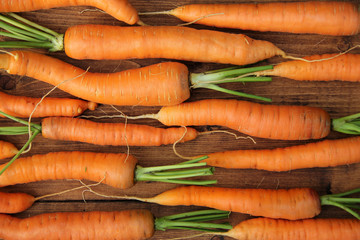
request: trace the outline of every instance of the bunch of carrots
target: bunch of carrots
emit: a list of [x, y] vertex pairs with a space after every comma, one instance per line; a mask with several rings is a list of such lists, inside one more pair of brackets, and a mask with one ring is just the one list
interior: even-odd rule
[[[336, 1], [282, 2], [223, 4], [190, 4], [163, 11], [139, 12], [130, 0], [54, 1], [0, 1], [0, 34], [4, 39], [0, 44], [0, 56], [0, 69], [7, 74], [30, 78], [51, 85], [52, 89], [41, 98], [0, 92], [0, 121], [17, 123], [10, 126], [0, 126], [0, 135], [24, 135], [28, 138], [21, 148], [8, 141], [0, 140], [0, 171], [0, 188], [10, 188], [15, 185], [54, 180], [72, 179], [81, 182], [82, 186], [36, 197], [26, 193], [0, 190], [0, 239], [147, 239], [155, 237], [158, 231], [177, 229], [201, 231], [193, 238], [219, 235], [240, 240], [261, 239], [321, 240], [360, 239], [359, 188], [339, 193], [321, 195], [312, 188], [304, 187], [285, 189], [240, 188], [214, 186], [217, 182], [213, 175], [215, 169], [251, 169], [290, 173], [294, 170], [332, 167], [360, 163], [360, 137], [354, 135], [360, 135], [360, 112], [332, 119], [330, 111], [314, 106], [273, 104], [270, 98], [233, 90], [221, 85], [233, 83], [269, 82], [275, 77], [297, 81], [300, 87], [302, 81], [342, 81], [357, 84], [360, 80], [359, 54], [350, 53], [356, 46], [345, 52], [296, 57], [269, 41], [254, 39], [244, 34], [222, 31], [227, 28], [251, 31], [332, 36], [352, 36], [360, 33], [360, 6], [356, 3]], [[11, 216], [33, 207], [35, 202], [81, 189], [103, 198], [151, 203], [167, 206], [195, 206], [208, 209], [158, 217], [146, 209], [129, 209], [118, 211], [60, 212], [41, 214], [27, 218]], [[96, 8], [123, 24], [140, 26], [116, 26], [87, 24], [70, 26], [63, 34], [47, 28], [14, 13], [67, 7], [84, 6]], [[189, 151], [183, 156], [176, 151], [176, 143], [197, 144], [196, 139], [210, 134], [209, 141], [215, 132], [227, 132], [265, 141], [308, 141], [282, 148], [221, 151], [211, 150], [203, 154], [193, 154]], [[159, 63], [110, 73], [81, 68], [60, 59], [31, 49], [44, 49], [50, 52], [63, 52], [75, 61], [97, 60], [165, 59]], [[179, 163], [160, 166], [142, 167], [133, 153], [133, 148], [159, 148], [166, 144], [180, 157], [188, 159]], [[121, 190], [132, 188], [138, 182], [149, 182], [188, 185], [171, 188], [151, 197], [124, 195], [112, 195], [94, 190], [97, 185], [104, 185]], [[93, 151], [54, 151], [43, 154], [33, 154], [31, 149], [39, 135], [51, 141], [89, 143]], [[143, 18], [163, 14], [179, 18], [186, 24], [207, 25], [208, 29], [197, 29], [187, 26], [150, 26]], [[115, 108], [141, 106], [154, 112], [140, 114], [101, 116], [101, 105], [108, 105]], [[217, 99], [189, 100], [201, 88], [228, 94], [235, 99]], [[324, 206], [338, 207], [350, 214], [346, 219], [329, 219], [318, 217]], [[233, 66], [193, 73], [187, 62], [210, 63]], [[251, 219], [243, 221], [234, 226], [224, 221], [230, 217], [230, 213], [251, 215]], [[94, 152], [96, 146], [127, 147], [128, 153]], [[269, 65], [258, 63], [271, 58], [281, 59], [281, 63]], [[145, 119], [157, 120], [161, 126], [136, 123]], [[58, 89], [69, 97], [57, 97], [47, 96]], [[126, 120], [106, 122], [96, 119], [108, 117]], [[331, 132], [338, 132], [346, 136], [336, 139], [331, 139]], [[218, 126], [220, 130], [202, 130], [209, 126]], [[83, 180], [95, 182], [86, 185]], [[21, 156], [28, 151], [31, 156]]]

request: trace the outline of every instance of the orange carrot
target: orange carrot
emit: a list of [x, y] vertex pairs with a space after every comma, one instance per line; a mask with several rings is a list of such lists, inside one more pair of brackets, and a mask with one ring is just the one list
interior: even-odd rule
[[[186, 27], [168, 26], [152, 26], [130, 27], [95, 25], [77, 25], [67, 29], [64, 35], [56, 33], [49, 35], [47, 40], [36, 39], [37, 41], [28, 40], [15, 42], [0, 42], [0, 47], [21, 48], [25, 47], [42, 48], [46, 48], [52, 51], [60, 51], [64, 50], [69, 57], [79, 59], [103, 59], [166, 58], [191, 61], [225, 63], [239, 65], [243, 65], [253, 63], [278, 55], [286, 57], [285, 53], [273, 44], [267, 41], [255, 40], [242, 34], [234, 34], [208, 30], [198, 30]], [[2, 16], [1, 20], [6, 21], [7, 17]], [[30, 36], [36, 38], [33, 33], [29, 32]], [[18, 36], [10, 36], [15, 38]]]
[[[97, 107], [96, 103], [76, 99], [64, 98], [57, 98], [47, 97], [42, 100], [40, 98], [36, 98], [10, 95], [0, 91], [0, 110], [6, 113], [16, 117], [23, 117], [21, 118], [29, 117], [33, 111], [33, 117], [61, 116], [70, 116], [68, 117], [78, 116], [88, 109], [93, 110]], [[41, 102], [37, 107], [37, 105], [41, 100]], [[36, 110], [34, 110], [36, 106]]]
[[284, 77], [295, 80], [314, 81], [326, 81], [339, 80], [344, 81], [359, 82], [360, 80], [359, 73], [360, 75], [360, 68], [358, 63], [360, 62], [360, 54], [345, 54], [341, 55], [335, 54], [325, 54], [323, 55], [316, 55], [312, 56], [304, 57], [304, 59], [311, 60], [309, 62], [297, 60], [283, 62], [275, 65], [273, 69], [262, 71], [257, 74], [260, 75], [270, 75], [275, 76]]
[[13, 144], [9, 142], [3, 141], [0, 140], [0, 159], [8, 158], [14, 156], [18, 151], [18, 150]]
[[28, 194], [22, 193], [10, 193], [0, 192], [0, 213], [7, 213], [9, 214], [21, 212], [27, 209], [32, 206], [35, 200], [36, 199], [32, 196]]
[[349, 138], [333, 140], [326, 140], [318, 142], [301, 145], [282, 148], [253, 150], [242, 150], [218, 152], [207, 154], [208, 158], [203, 161], [212, 166], [227, 168], [235, 168], [244, 169], [248, 168], [272, 171], [287, 171], [304, 168], [324, 167], [353, 164], [360, 162], [360, 137], [352, 137], [354, 138]]
[[[203, 185], [216, 183], [216, 181], [200, 181], [182, 180], [182, 178], [189, 178], [195, 176], [203, 176], [212, 175], [214, 169], [210, 168], [189, 169], [193, 172], [189, 175], [186, 168], [192, 168], [206, 165], [205, 163], [181, 164], [145, 168], [137, 165], [137, 159], [131, 155], [117, 153], [105, 153], [83, 152], [73, 151], [75, 152], [55, 152], [44, 154], [34, 155], [30, 157], [18, 158], [0, 177], [0, 187], [18, 184], [22, 184], [32, 182], [49, 180], [70, 179], [82, 180], [85, 179], [106, 184], [116, 188], [125, 189], [132, 187], [138, 181], [155, 181], [170, 182], [184, 184], [198, 184]], [[177, 169], [183, 169], [181, 174], [175, 175]], [[0, 165], [0, 170], [4, 169], [8, 164], [4, 164]], [[156, 176], [155, 173], [161, 171], [161, 177]], [[169, 170], [169, 174], [165, 176], [166, 170]]]
[[144, 14], [167, 14], [172, 15], [186, 22], [194, 22], [200, 24], [225, 28], [232, 28], [259, 31], [269, 31], [299, 33], [310, 33], [332, 35], [354, 35], [359, 33], [360, 25], [359, 4], [355, 3], [339, 1], [340, 2], [330, 1], [308, 1], [304, 2], [286, 2], [256, 3], [224, 4], [192, 4], [178, 7], [169, 11], [159, 12], [141, 13]]
[[74, 1], [66, 0], [58, 0], [36, 1], [30, 1], [14, 0], [10, 1], [6, 0], [0, 0], [0, 12], [18, 12], [33, 11], [43, 9], [47, 9], [60, 7], [77, 6], [92, 6], [98, 8], [114, 17], [119, 20], [125, 22], [129, 24], [134, 24], [139, 21], [137, 10], [126, 0], [90, 0], [92, 1], [84, 0], [78, 0]]
[[259, 218], [255, 218], [243, 221], [227, 232], [218, 234], [241, 240], [316, 240], [356, 240], [360, 239], [360, 221], [353, 219], [309, 219], [292, 221], [280, 219]]

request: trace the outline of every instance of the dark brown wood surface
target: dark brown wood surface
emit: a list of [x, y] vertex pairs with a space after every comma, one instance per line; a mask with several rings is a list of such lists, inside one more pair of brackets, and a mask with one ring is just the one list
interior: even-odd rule
[[[360, 112], [360, 83], [352, 83], [336, 81], [330, 82], [301, 82], [275, 77], [271, 83], [227, 84], [225, 87], [272, 98], [274, 104], [287, 105], [291, 104], [314, 106], [324, 108], [334, 118]], [[206, 178], [219, 180], [217, 186], [243, 188], [276, 188], [313, 187], [319, 194], [334, 193], [360, 187], [360, 164], [327, 168], [303, 169], [280, 173], [254, 170], [228, 170], [217, 168], [214, 175]], [[47, 212], [67, 211], [118, 210], [136, 208], [146, 208], [151, 210], [156, 217], [203, 208], [197, 207], [169, 207], [132, 201], [121, 201], [99, 197], [79, 190], [55, 197], [47, 198], [35, 203], [30, 209], [15, 216], [26, 217]], [[253, 38], [270, 41], [291, 55], [301, 57], [306, 55], [341, 52], [360, 44], [360, 36], [325, 36], [310, 34], [264, 33], [249, 31], [222, 29], [216, 29], [227, 32], [243, 33]], [[67, 7], [62, 8], [23, 13], [20, 15], [59, 32], [64, 32], [70, 25], [92, 23], [114, 25], [126, 25], [99, 11], [83, 11], [90, 7]], [[193, 141], [177, 145], [178, 152], [188, 156], [226, 150], [245, 149], [260, 149], [290, 146], [311, 141], [283, 141], [256, 139], [256, 144], [244, 139], [235, 140], [233, 136], [225, 134], [213, 134], [199, 137]], [[97, 146], [89, 144], [48, 140], [38, 136], [33, 143], [31, 151], [23, 156], [46, 153], [54, 151], [73, 150], [122, 153], [127, 151], [126, 147]], [[10, 94], [40, 97], [50, 90], [52, 86], [30, 78], [0, 73], [0, 89]], [[84, 69], [91, 67], [91, 71], [106, 72], [118, 71], [164, 61], [160, 59], [106, 61], [76, 60], [68, 58], [63, 52], [48, 54]], [[130, 153], [137, 157], [141, 166], [157, 166], [182, 161], [173, 152], [172, 146], [162, 146], [160, 147], [130, 147]], [[2, 188], [1, 191], [14, 192], [18, 191], [40, 196], [80, 186], [79, 181], [67, 180], [24, 184]], [[141, 197], [149, 197], [175, 187], [174, 184], [139, 182], [132, 189], [120, 190], [104, 185], [96, 186], [96, 190], [102, 193], [112, 195], [133, 195]], [[226, 0], [205, 1], [207, 0], [157, 1], [133, 0], [130, 1], [139, 12], [167, 10], [183, 4], [196, 3], [223, 3], [246, 2], [243, 0], [234, 1]], [[156, 16], [143, 16], [141, 20], [152, 25], [176, 25], [182, 22], [166, 14]], [[213, 91], [200, 89], [192, 91], [192, 96], [188, 101], [211, 98], [235, 98], [235, 97]], [[183, 61], [192, 73], [225, 67], [226, 65]], [[198, 233], [175, 230], [170, 230], [165, 232], [157, 232], [152, 239], [168, 239], [187, 236]], [[157, 107], [118, 107], [118, 109], [129, 115], [157, 112]], [[320, 217], [326, 218], [333, 217], [345, 218], [350, 216], [341, 210], [331, 207], [323, 207]], [[0, 139], [12, 142], [19, 148], [27, 141], [27, 135], [21, 136], [0, 136]], [[111, 106], [102, 105], [94, 112], [85, 112], [86, 115], [117, 114]], [[235, 224], [252, 216], [232, 213], [230, 221]], [[150, 120], [138, 120], [133, 122], [163, 127], [159, 122]], [[49, 96], [72, 97], [60, 90], [55, 90]], [[328, 137], [329, 139], [342, 138], [347, 135], [332, 132]], [[6, 119], [0, 119], [0, 126], [8, 126], [14, 123]], [[208, 236], [196, 237], [192, 239], [226, 239], [228, 238]], [[110, 122], [123, 122], [123, 119], [104, 119], [95, 121]], [[281, 58], [272, 58], [260, 64], [280, 62]], [[221, 129], [216, 126], [197, 127], [198, 130]], [[214, 29], [194, 24], [193, 28]], [[355, 49], [351, 53], [360, 53], [360, 49]], [[267, 0], [260, 0], [256, 2], [267, 2]]]

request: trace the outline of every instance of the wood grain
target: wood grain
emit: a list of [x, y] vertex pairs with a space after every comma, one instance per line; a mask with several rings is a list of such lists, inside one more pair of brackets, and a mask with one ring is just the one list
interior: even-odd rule
[[[283, 78], [275, 77], [271, 83], [226, 84], [225, 87], [271, 98], [274, 104], [284, 105], [289, 104], [314, 106], [324, 108], [334, 118], [360, 112], [360, 83], [332, 82], [299, 82]], [[215, 175], [206, 179], [218, 179], [218, 186], [244, 188], [275, 188], [312, 187], [321, 194], [344, 191], [360, 187], [360, 163], [351, 165], [327, 168], [303, 169], [280, 173], [252, 170], [234, 170], [216, 169]], [[46, 212], [65, 211], [117, 210], [133, 208], [146, 208], [151, 210], [155, 216], [162, 216], [201, 208], [197, 207], [168, 207], [131, 201], [122, 201], [104, 198], [79, 190], [62, 195], [41, 200], [25, 212], [15, 215], [21, 217], [26, 217]], [[270, 41], [291, 55], [296, 56], [341, 52], [360, 44], [360, 36], [323, 36], [311, 34], [263, 33], [251, 31], [216, 29], [226, 32], [243, 33], [253, 38]], [[59, 32], [63, 32], [72, 25], [92, 23], [114, 25], [126, 25], [105, 14], [88, 7], [68, 7], [40, 11], [21, 13], [22, 16]], [[283, 141], [256, 139], [256, 143], [243, 139], [235, 140], [233, 136], [225, 134], [214, 134], [199, 137], [195, 140], [177, 145], [177, 151], [184, 155], [191, 156], [217, 151], [241, 149], [258, 149], [290, 146], [311, 141]], [[143, 66], [163, 61], [164, 59], [123, 60], [119, 61], [81, 61], [68, 58], [62, 51], [50, 55], [82, 68], [100, 72], [110, 72]], [[33, 143], [31, 151], [24, 155], [41, 154], [53, 151], [71, 150], [109, 152], [127, 152], [127, 147], [96, 146], [89, 144], [48, 140], [38, 136]], [[13, 76], [1, 72], [0, 79], [0, 89], [10, 94], [42, 97], [52, 86], [27, 77]], [[162, 146], [160, 147], [130, 147], [130, 153], [136, 156], [141, 166], [158, 166], [182, 161], [173, 152], [172, 146]], [[69, 180], [62, 181], [49, 181], [5, 187], [1, 191], [15, 192], [19, 191], [39, 196], [80, 186], [80, 182]], [[149, 197], [168, 189], [174, 188], [174, 184], [139, 182], [132, 189], [120, 190], [103, 185], [97, 186], [95, 190], [110, 195], [134, 195], [142, 197]], [[251, 0], [239, 0], [235, 1], [225, 0], [180, 0], [156, 0], [151, 2], [143, 0], [130, 1], [139, 12], [168, 10], [179, 5], [193, 3], [226, 3], [255, 2]], [[176, 25], [182, 22], [170, 16], [160, 15], [158, 16], [143, 16], [141, 20], [151, 25]], [[210, 98], [235, 98], [228, 95], [207, 90], [199, 89], [192, 91], [191, 101]], [[225, 67], [226, 65], [183, 61], [192, 73]], [[137, 115], [157, 112], [158, 107], [127, 107], [115, 106], [118, 110], [130, 115]], [[164, 232], [157, 232], [152, 239], [170, 239], [198, 233], [171, 230]], [[324, 207], [319, 217], [350, 217], [347, 213], [332, 207]], [[113, 115], [118, 113], [110, 106], [102, 105], [94, 112], [85, 112], [86, 115]], [[28, 136], [0, 136], [0, 139], [12, 142], [19, 148], [26, 142]], [[251, 217], [243, 214], [232, 214], [230, 221], [234, 224]], [[162, 127], [159, 122], [152, 120], [128, 121]], [[72, 97], [58, 89], [49, 96], [64, 97]], [[192, 239], [230, 239], [208, 235]], [[342, 138], [346, 135], [332, 132], [328, 139]], [[119, 118], [95, 120], [106, 122], [124, 122]], [[12, 122], [6, 119], [0, 119], [0, 126], [10, 126]], [[196, 127], [200, 130], [221, 129], [217, 126]], [[260, 64], [280, 62], [280, 58], [275, 57]], [[215, 29], [195, 24], [191, 26], [200, 29]], [[351, 53], [360, 53], [360, 49], [355, 49]], [[257, 2], [268, 2], [268, 0], [258, 0]], [[39, 118], [32, 121], [38, 122]]]

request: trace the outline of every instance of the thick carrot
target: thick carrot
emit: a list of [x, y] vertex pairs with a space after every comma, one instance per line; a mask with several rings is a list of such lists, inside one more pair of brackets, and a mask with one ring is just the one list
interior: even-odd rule
[[35, 198], [31, 195], [23, 193], [10, 193], [0, 192], [0, 213], [5, 213], [9, 214], [21, 212], [27, 209], [32, 206], [35, 200]]
[[[181, 164], [145, 168], [137, 165], [137, 160], [133, 155], [110, 153], [80, 152], [75, 151], [73, 152], [55, 152], [44, 154], [34, 155], [29, 157], [19, 158], [0, 176], [0, 187], [39, 181], [66, 179], [72, 179], [81, 180], [85, 179], [106, 184], [116, 188], [125, 189], [132, 187], [138, 181], [159, 181], [186, 184], [198, 184], [203, 185], [216, 183], [216, 181], [193, 181], [182, 180], [182, 178], [188, 178], [196, 176], [203, 176], [212, 175], [214, 169], [210, 168], [191, 169], [191, 173], [186, 172], [186, 168], [192, 168], [206, 165], [205, 163]], [[181, 174], [176, 174], [176, 169], [183, 169]], [[162, 177], [155, 176], [155, 173], [161, 171]], [[1, 164], [0, 169], [6, 168], [7, 164]], [[168, 169], [169, 171], [168, 175], [165, 174]]]
[[[88, 109], [93, 110], [97, 107], [96, 103], [76, 99], [64, 98], [59, 98], [47, 97], [42, 100], [40, 98], [36, 98], [21, 96], [10, 95], [0, 91], [0, 110], [6, 113], [16, 117], [23, 117], [21, 118], [29, 117], [32, 113], [32, 117], [64, 116], [72, 117], [74, 116], [78, 116]], [[41, 101], [41, 102], [38, 106], [37, 104]]]
[[225, 233], [221, 233], [218, 235], [224, 235], [239, 240], [316, 240], [356, 240], [360, 239], [360, 221], [355, 219], [309, 219], [292, 221], [280, 219], [260, 218], [255, 218], [240, 222], [232, 229]]
[[[0, 47], [23, 48], [23, 47], [46, 48], [52, 51], [60, 51], [64, 50], [69, 57], [79, 59], [101, 59], [166, 58], [191, 61], [225, 63], [237, 65], [243, 65], [253, 63], [278, 55], [286, 57], [285, 53], [273, 44], [267, 41], [255, 40], [242, 34], [234, 34], [208, 30], [198, 30], [186, 27], [168, 26], [152, 26], [130, 27], [95, 25], [78, 25], [70, 27], [66, 30], [65, 35], [55, 33], [47, 37], [50, 40], [30, 41], [32, 40], [17, 42], [1, 42]], [[6, 22], [7, 18], [4, 15], [1, 19]], [[36, 35], [30, 32], [30, 36], [36, 37]]]
[[32, 1], [14, 0], [10, 1], [6, 0], [0, 0], [0, 12], [18, 12], [33, 11], [43, 9], [47, 9], [60, 7], [77, 6], [92, 6], [98, 8], [119, 20], [125, 22], [129, 24], [136, 24], [139, 20], [137, 10], [126, 0], [78, 0], [74, 1], [68, 0], [58, 0], [36, 1]]
[[227, 168], [235, 168], [244, 169], [248, 168], [255, 169], [273, 171], [287, 171], [304, 168], [324, 167], [353, 164], [360, 162], [360, 137], [355, 137], [351, 138], [347, 138], [334, 140], [325, 140], [318, 142], [301, 145], [282, 148], [253, 150], [240, 150], [219, 152], [207, 154], [208, 158], [203, 161], [212, 166]]
[[12, 143], [0, 140], [0, 159], [8, 158], [14, 156], [18, 151], [18, 150]]
[[332, 35], [354, 35], [360, 32], [360, 23], [359, 4], [355, 3], [339, 1], [340, 2], [330, 1], [306, 1], [304, 2], [282, 2], [260, 3], [220, 4], [192, 4], [178, 7], [170, 11], [146, 13], [142, 14], [167, 14], [172, 15], [186, 22], [194, 22], [200, 24], [225, 28], [231, 28], [260, 31], [269, 31], [299, 33], [310, 33]]

